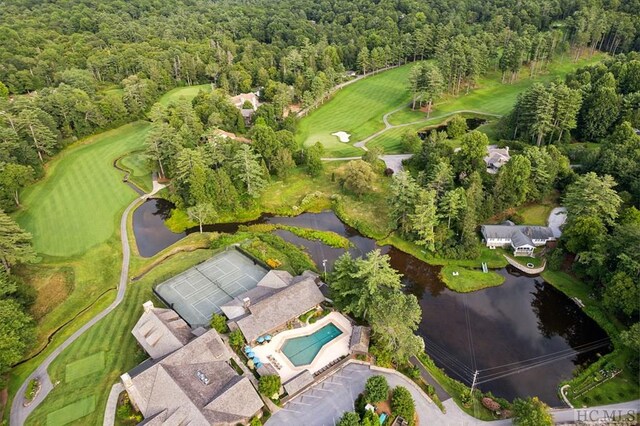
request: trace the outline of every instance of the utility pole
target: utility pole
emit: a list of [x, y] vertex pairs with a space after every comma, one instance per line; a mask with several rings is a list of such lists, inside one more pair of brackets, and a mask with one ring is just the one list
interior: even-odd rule
[[327, 259], [323, 259], [322, 264], [323, 264], [324, 274], [324, 279], [326, 282], [327, 272], [326, 266], [327, 262]]
[[472, 394], [474, 390], [476, 383], [477, 379], [478, 371], [477, 369], [474, 373], [473, 378], [472, 387], [471, 385], [471, 390], [470, 394]]

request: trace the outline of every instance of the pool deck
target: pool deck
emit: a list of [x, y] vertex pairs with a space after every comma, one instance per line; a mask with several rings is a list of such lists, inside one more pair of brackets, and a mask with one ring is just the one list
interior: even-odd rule
[[[261, 345], [257, 345], [251, 349], [264, 364], [272, 364], [268, 356], [273, 357], [279, 364], [281, 368], [276, 370], [280, 376], [283, 383], [298, 375], [305, 370], [309, 370], [313, 374], [340, 357], [349, 355], [349, 344], [352, 328], [350, 321], [338, 312], [331, 312], [331, 313], [312, 324], [296, 329], [284, 331], [274, 336], [269, 343]], [[304, 336], [311, 334], [328, 324], [332, 323], [343, 332], [341, 334], [323, 346], [314, 359], [311, 364], [296, 367], [291, 362], [281, 351], [281, 349], [287, 339]]]

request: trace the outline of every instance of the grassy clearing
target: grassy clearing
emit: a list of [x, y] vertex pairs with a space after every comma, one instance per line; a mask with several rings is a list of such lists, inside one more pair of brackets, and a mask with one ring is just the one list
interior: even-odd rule
[[104, 352], [99, 352], [90, 356], [71, 363], [66, 366], [65, 381], [68, 383], [90, 374], [92, 374], [103, 370], [105, 362]]
[[[273, 181], [251, 207], [220, 216], [218, 222], [223, 223], [248, 221], [258, 218], [263, 212], [284, 216], [293, 216], [305, 212], [318, 212], [333, 208], [338, 216], [348, 224], [359, 229], [362, 233], [375, 239], [384, 238], [391, 230], [388, 223], [388, 206], [386, 200], [388, 192], [389, 179], [381, 175], [377, 175], [370, 192], [360, 197], [356, 197], [350, 194], [343, 194], [338, 180], [346, 163], [340, 162], [326, 162], [322, 175], [315, 177], [309, 177], [302, 168], [295, 169], [290, 176], [283, 180]], [[185, 213], [179, 210], [174, 210], [170, 219], [166, 223], [173, 232], [180, 232], [192, 225]]]
[[143, 151], [136, 151], [126, 155], [117, 162], [119, 166], [129, 171], [129, 180], [139, 187], [147, 192], [151, 192], [153, 184], [152, 179], [152, 172], [147, 159]]
[[[400, 141], [402, 134], [408, 130], [417, 131], [428, 126], [440, 123], [457, 111], [476, 111], [479, 115], [486, 114], [504, 115], [510, 111], [516, 101], [518, 94], [530, 87], [534, 82], [549, 82], [562, 77], [576, 68], [596, 63], [605, 57], [604, 53], [595, 55], [575, 62], [568, 58], [560, 59], [551, 63], [545, 73], [539, 75], [532, 79], [528, 77], [528, 69], [522, 68], [519, 80], [512, 84], [502, 84], [499, 73], [492, 73], [478, 80], [477, 88], [464, 95], [455, 97], [445, 96], [438, 100], [429, 119], [427, 119], [426, 113], [418, 110], [413, 111], [409, 106], [390, 115], [388, 120], [392, 125], [406, 125], [406, 126], [394, 128], [387, 131], [370, 141], [366, 146], [375, 147], [382, 147], [386, 153], [397, 153], [402, 152]], [[495, 126], [487, 128], [496, 140]]]
[[14, 216], [19, 224], [33, 235], [33, 246], [38, 253], [51, 256], [66, 257], [85, 253], [91, 248], [107, 241], [116, 232], [116, 218], [121, 208], [131, 202], [138, 195], [122, 183], [122, 173], [113, 167], [113, 160], [126, 153], [143, 147], [143, 140], [149, 128], [149, 123], [137, 122], [82, 140], [64, 151], [47, 165], [47, 177], [25, 190], [22, 196], [23, 208]]
[[628, 349], [623, 346], [619, 340], [618, 335], [625, 327], [614, 317], [603, 310], [600, 302], [590, 296], [591, 290], [589, 286], [576, 278], [563, 272], [546, 270], [541, 275], [546, 281], [570, 297], [578, 297], [584, 305], [583, 311], [598, 323], [608, 334], [614, 344], [614, 351], [604, 356], [584, 370], [578, 373], [575, 378], [567, 382], [573, 389], [579, 389], [595, 381], [599, 370], [608, 366], [614, 366], [622, 369], [622, 373], [602, 385], [597, 387], [581, 396], [574, 397], [570, 392], [568, 396], [576, 407], [595, 405], [600, 405], [632, 400], [638, 398], [640, 394], [640, 386], [636, 376], [631, 373], [627, 365], [631, 355]]
[[[95, 399], [95, 410], [74, 421], [75, 425], [101, 424], [107, 397], [112, 385], [118, 381], [121, 374], [129, 370], [143, 360], [146, 356], [136, 343], [130, 332], [142, 311], [142, 303], [149, 299], [156, 301], [151, 292], [152, 286], [169, 278], [208, 258], [214, 253], [210, 250], [200, 250], [192, 252], [178, 254], [162, 263], [137, 282], [130, 284], [127, 290], [127, 296], [121, 305], [83, 335], [60, 355], [52, 365], [49, 372], [53, 382], [60, 381], [44, 402], [34, 412], [28, 419], [27, 424], [35, 425], [56, 424], [49, 421], [49, 416], [61, 409], [90, 397]], [[100, 374], [87, 374], [68, 383], [65, 379], [67, 372], [67, 365], [93, 357], [100, 353], [104, 354], [104, 368]]]
[[95, 411], [96, 405], [95, 397], [91, 396], [80, 400], [64, 407], [51, 413], [47, 417], [47, 424], [54, 425], [65, 425], [82, 418]]
[[[440, 272], [440, 277], [449, 289], [462, 293], [471, 292], [491, 287], [499, 286], [505, 281], [504, 277], [492, 271], [485, 273], [481, 270], [469, 269], [459, 266], [448, 265], [442, 268]], [[454, 276], [455, 271], [458, 275]]]
[[384, 114], [409, 102], [410, 98], [407, 81], [408, 75], [412, 65], [410, 64], [365, 78], [338, 91], [333, 98], [301, 120], [297, 136], [298, 140], [308, 146], [320, 141], [330, 155], [343, 156], [362, 155], [361, 149], [355, 148], [349, 143], [341, 143], [336, 136], [331, 136], [332, 132], [345, 131], [351, 135], [350, 142], [356, 142], [385, 127], [381, 118]]
[[211, 91], [211, 84], [203, 84], [199, 85], [180, 87], [173, 89], [161, 96], [158, 102], [164, 106], [167, 106], [171, 102], [183, 97], [184, 99], [192, 100], [201, 90], [206, 91]]
[[481, 247], [481, 255], [475, 259], [448, 259], [436, 257], [431, 254], [426, 252], [422, 247], [403, 239], [395, 233], [388, 237], [377, 242], [382, 245], [389, 244], [423, 261], [432, 265], [455, 266], [470, 268], [480, 268], [483, 262], [487, 263], [488, 268], [493, 269], [504, 268], [508, 263], [503, 255], [505, 251], [501, 249], [492, 250], [485, 247]]

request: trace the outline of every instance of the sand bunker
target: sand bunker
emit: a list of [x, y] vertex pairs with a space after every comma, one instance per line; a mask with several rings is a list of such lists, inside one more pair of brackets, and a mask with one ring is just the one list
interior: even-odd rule
[[333, 136], [337, 136], [340, 141], [341, 142], [345, 143], [349, 142], [350, 134], [347, 133], [343, 131], [339, 131], [339, 132], [332, 133]]

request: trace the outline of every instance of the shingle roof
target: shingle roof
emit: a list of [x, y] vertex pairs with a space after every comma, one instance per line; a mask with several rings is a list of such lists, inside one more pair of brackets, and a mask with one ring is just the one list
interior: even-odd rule
[[526, 245], [534, 245], [532, 240], [548, 240], [554, 238], [552, 228], [540, 226], [520, 226], [507, 224], [505, 225], [481, 225], [481, 231], [485, 239], [510, 239], [514, 247], [520, 247]]
[[368, 352], [370, 337], [370, 330], [368, 327], [360, 326], [353, 326], [349, 344], [351, 352], [352, 351], [363, 353], [367, 353]]
[[257, 413], [264, 404], [246, 376], [239, 376], [229, 364], [230, 353], [215, 330], [210, 330], [131, 379], [132, 386], [125, 386], [132, 400], [145, 417], [153, 417], [148, 424], [232, 425], [245, 421]]
[[166, 355], [182, 347], [190, 341], [193, 337], [191, 330], [187, 323], [179, 317], [175, 311], [169, 309], [155, 308], [150, 301], [144, 304], [145, 311], [134, 327], [132, 333], [139, 343], [152, 358], [156, 359]]
[[[258, 301], [251, 300], [248, 315], [235, 321], [245, 337], [249, 342], [276, 329], [322, 302], [324, 298], [312, 276], [306, 276], [300, 281], [280, 289]], [[242, 300], [244, 295], [239, 295], [238, 299]]]

